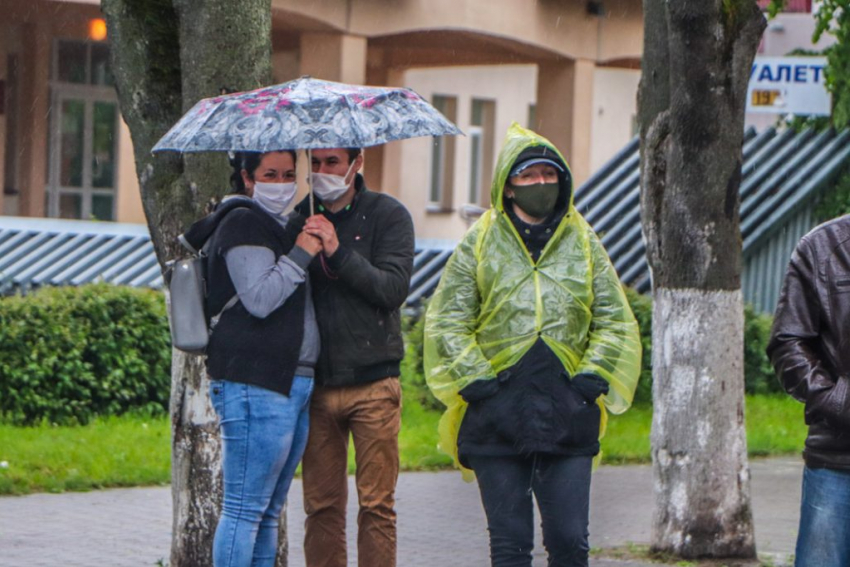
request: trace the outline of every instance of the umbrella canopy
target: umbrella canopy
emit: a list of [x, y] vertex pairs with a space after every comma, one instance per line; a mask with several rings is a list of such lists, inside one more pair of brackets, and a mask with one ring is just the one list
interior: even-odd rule
[[459, 129], [419, 95], [409, 89], [352, 85], [303, 77], [293, 81], [248, 92], [228, 94], [201, 100], [153, 147], [154, 152], [171, 150], [180, 152], [239, 151], [265, 152], [284, 150], [329, 148], [362, 148], [415, 137], [462, 134]]

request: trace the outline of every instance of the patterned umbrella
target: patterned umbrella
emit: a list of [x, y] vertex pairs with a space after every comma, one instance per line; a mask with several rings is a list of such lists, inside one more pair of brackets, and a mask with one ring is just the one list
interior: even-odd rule
[[201, 100], [173, 126], [165, 136], [157, 142], [152, 151], [202, 152], [207, 151], [248, 151], [263, 152], [283, 150], [333, 148], [362, 148], [414, 137], [463, 134], [458, 128], [415, 92], [404, 88], [378, 87], [344, 84], [303, 77], [292, 81], [247, 92], [229, 94]]

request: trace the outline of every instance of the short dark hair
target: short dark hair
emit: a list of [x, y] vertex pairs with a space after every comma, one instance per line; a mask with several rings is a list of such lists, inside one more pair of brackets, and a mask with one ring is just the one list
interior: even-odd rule
[[362, 148], [344, 148], [347, 153], [350, 165], [362, 152]]
[[[246, 188], [240, 172], [244, 169], [253, 180], [255, 172], [264, 156], [269, 153], [278, 153], [276, 152], [236, 152], [230, 159], [230, 164], [233, 170], [230, 179], [231, 186], [235, 194], [246, 194]], [[293, 163], [297, 162], [296, 153], [291, 150], [280, 150], [290, 154], [293, 159]]]

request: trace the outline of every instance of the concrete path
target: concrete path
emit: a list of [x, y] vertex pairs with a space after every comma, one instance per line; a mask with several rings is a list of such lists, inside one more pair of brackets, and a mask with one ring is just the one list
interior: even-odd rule
[[[86, 493], [48, 494], [0, 498], [0, 567], [139, 567], [168, 563], [171, 523], [170, 488], [111, 489]], [[457, 472], [402, 473], [396, 494], [399, 519], [399, 567], [464, 567], [489, 565], [486, 525], [476, 485], [464, 483]], [[592, 487], [590, 541], [593, 548], [608, 548], [633, 543], [649, 543], [652, 508], [652, 487], [650, 466], [602, 466], [594, 475]], [[782, 564], [793, 551], [797, 528], [802, 462], [797, 457], [752, 461], [752, 495], [759, 553], [768, 553]], [[300, 481], [296, 479], [291, 490], [289, 504], [290, 566], [302, 567], [303, 512]], [[356, 553], [356, 494], [351, 483], [348, 523], [349, 549]], [[591, 567], [643, 567], [640, 563], [593, 557]], [[535, 567], [546, 565], [539, 534], [535, 552]], [[356, 566], [354, 553], [348, 563]]]

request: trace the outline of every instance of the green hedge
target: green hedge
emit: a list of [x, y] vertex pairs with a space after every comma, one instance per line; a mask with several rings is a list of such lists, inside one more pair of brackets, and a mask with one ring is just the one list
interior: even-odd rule
[[0, 298], [0, 419], [13, 424], [31, 424], [43, 421], [60, 424], [85, 423], [99, 415], [118, 415], [131, 410], [159, 414], [166, 412], [169, 398], [171, 353], [169, 332], [163, 296], [159, 292], [98, 284], [79, 287], [44, 288], [27, 295]]
[[[780, 392], [781, 388], [765, 351], [769, 338], [772, 321], [772, 316], [758, 313], [748, 304], [745, 308], [744, 350], [745, 389], [748, 394], [762, 394]], [[427, 407], [442, 408], [441, 404], [430, 394], [425, 384], [422, 362], [422, 346], [424, 326], [423, 317], [409, 316], [405, 322], [407, 353], [402, 372], [402, 382], [405, 389], [405, 396], [415, 398]], [[646, 295], [642, 295], [631, 289], [627, 289], [627, 297], [640, 327], [643, 354], [641, 375], [635, 395], [635, 404], [650, 404], [652, 400], [652, 371], [651, 367], [652, 351], [652, 299]]]
[[[16, 424], [31, 424], [46, 420], [53, 423], [85, 423], [99, 415], [118, 415], [132, 410], [158, 414], [167, 412], [170, 384], [171, 348], [163, 298], [158, 292], [98, 284], [74, 288], [46, 288], [28, 295], [0, 298], [0, 420]], [[748, 306], [745, 310], [745, 348], [744, 357], [746, 392], [752, 394], [779, 392], [780, 388], [765, 352], [772, 317], [756, 313]], [[406, 398], [415, 400], [427, 408], [440, 409], [441, 405], [430, 393], [425, 385], [422, 358], [423, 317], [407, 316], [404, 325], [407, 352], [402, 365], [402, 381]], [[627, 296], [639, 323], [644, 353], [642, 371], [635, 398], [637, 404], [651, 403], [651, 326], [652, 300], [628, 289]]]

